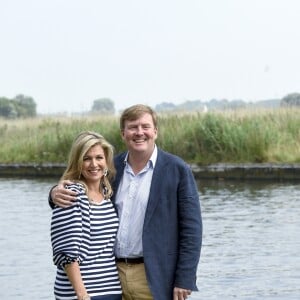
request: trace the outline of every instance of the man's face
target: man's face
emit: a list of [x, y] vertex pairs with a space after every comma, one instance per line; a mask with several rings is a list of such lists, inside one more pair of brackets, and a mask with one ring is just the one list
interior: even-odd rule
[[157, 137], [157, 130], [154, 126], [153, 120], [151, 114], [145, 113], [139, 118], [133, 121], [126, 121], [125, 124], [124, 129], [121, 133], [124, 141], [129, 151], [133, 152], [152, 152], [154, 147], [155, 141]]

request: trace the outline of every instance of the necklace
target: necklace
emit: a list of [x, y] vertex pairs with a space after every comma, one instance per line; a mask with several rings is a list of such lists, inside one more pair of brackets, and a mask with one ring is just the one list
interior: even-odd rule
[[90, 203], [96, 205], [100, 205], [102, 202], [104, 198], [102, 193], [99, 191], [94, 191], [90, 190], [88, 193], [88, 198]]
[[101, 204], [103, 200], [94, 200], [91, 198], [89, 198], [89, 202], [94, 205], [100, 205]]

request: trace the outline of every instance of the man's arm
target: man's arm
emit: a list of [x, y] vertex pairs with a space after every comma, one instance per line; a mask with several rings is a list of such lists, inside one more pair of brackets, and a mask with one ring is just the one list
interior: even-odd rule
[[[192, 290], [197, 290], [196, 282], [197, 270], [200, 257], [202, 241], [202, 222], [200, 202], [197, 186], [193, 175], [189, 167], [185, 167], [181, 172], [178, 197], [178, 210], [179, 214], [178, 218], [179, 234], [180, 238], [178, 247], [179, 251], [175, 281], [174, 285], [178, 288], [184, 289], [187, 291]], [[176, 293], [180, 292], [180, 289]]]
[[76, 202], [76, 192], [73, 191], [69, 189], [66, 189], [65, 186], [68, 185], [73, 184], [73, 182], [68, 180], [64, 180], [60, 182], [59, 183], [59, 184], [52, 187], [49, 193], [48, 200], [49, 205], [52, 209], [56, 206], [58, 206], [64, 208], [69, 207], [75, 200]]

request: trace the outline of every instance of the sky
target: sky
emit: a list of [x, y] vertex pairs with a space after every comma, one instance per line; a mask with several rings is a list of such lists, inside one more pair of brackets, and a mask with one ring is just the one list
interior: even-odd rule
[[300, 0], [292, 0], [107, 0], [0, 0], [0, 97], [6, 97], [11, 99], [20, 94], [32, 97], [37, 104], [37, 112], [43, 114], [62, 112], [74, 113], [90, 110], [95, 99], [110, 98], [118, 111], [138, 102], [154, 106], [163, 102], [170, 102], [180, 104], [190, 100], [208, 101], [212, 99], [242, 100], [254, 102], [260, 100], [281, 98], [290, 93], [300, 92]]

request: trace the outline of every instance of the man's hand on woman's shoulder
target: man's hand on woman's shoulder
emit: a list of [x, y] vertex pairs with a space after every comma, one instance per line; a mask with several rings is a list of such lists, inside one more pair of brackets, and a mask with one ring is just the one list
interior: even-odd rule
[[65, 186], [75, 183], [69, 180], [63, 180], [56, 186], [51, 190], [51, 198], [53, 203], [57, 206], [64, 208], [69, 207], [75, 200], [76, 202], [76, 192], [66, 188]]

